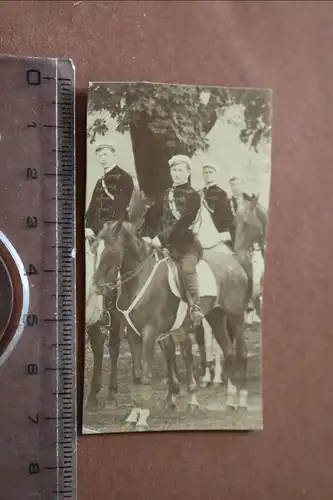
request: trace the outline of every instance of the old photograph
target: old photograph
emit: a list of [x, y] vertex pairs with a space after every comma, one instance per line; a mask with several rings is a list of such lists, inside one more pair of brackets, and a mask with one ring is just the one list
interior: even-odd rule
[[86, 291], [85, 334], [85, 360], [83, 434], [155, 431], [204, 430], [258, 430], [263, 429], [262, 394], [262, 311], [264, 300], [264, 270], [271, 176], [271, 117], [272, 95], [270, 89], [167, 84], [146, 82], [95, 82], [90, 84], [88, 97], [85, 235]]

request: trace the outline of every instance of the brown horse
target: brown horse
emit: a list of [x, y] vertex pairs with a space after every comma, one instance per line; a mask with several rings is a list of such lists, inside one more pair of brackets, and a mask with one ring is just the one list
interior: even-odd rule
[[[121, 294], [118, 300], [118, 308], [125, 315], [128, 325], [128, 337], [132, 352], [133, 374], [135, 378], [145, 384], [149, 384], [151, 379], [152, 364], [154, 344], [162, 335], [172, 331], [178, 308], [180, 299], [173, 294], [169, 285], [167, 259], [157, 252], [138, 235], [136, 223], [119, 222], [110, 225], [104, 236], [106, 246], [94, 278], [95, 287], [100, 290], [106, 287], [114, 287], [118, 269], [120, 273], [122, 284]], [[204, 260], [208, 263], [214, 274], [218, 290], [217, 297], [202, 297], [202, 308], [216, 338], [224, 353], [224, 372], [228, 382], [227, 404], [236, 405], [237, 389], [239, 389], [239, 406], [246, 406], [247, 391], [246, 386], [247, 356], [244, 334], [244, 314], [246, 306], [247, 286], [247, 278], [236, 258], [226, 246], [222, 244], [217, 247], [204, 251]], [[173, 401], [180, 390], [174, 367], [174, 342], [172, 336], [167, 336], [161, 342], [166, 357], [169, 388], [168, 401]], [[192, 399], [197, 387], [193, 372], [193, 364], [191, 342], [188, 335], [183, 335], [180, 341], [188, 376], [188, 389]], [[235, 387], [235, 375], [238, 370], [240, 376]], [[233, 356], [233, 342], [237, 350]]]

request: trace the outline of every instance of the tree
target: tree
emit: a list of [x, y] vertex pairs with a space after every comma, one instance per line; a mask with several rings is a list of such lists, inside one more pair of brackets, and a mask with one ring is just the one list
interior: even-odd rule
[[[206, 151], [209, 146], [207, 135], [216, 122], [230, 105], [239, 104], [244, 107], [244, 117], [246, 126], [240, 137], [243, 142], [249, 143], [251, 147], [257, 147], [260, 140], [268, 135], [269, 119], [266, 100], [260, 92], [241, 89], [233, 90], [221, 87], [210, 87], [170, 85], [147, 83], [119, 83], [115, 84], [95, 84], [90, 87], [88, 113], [108, 112], [111, 117], [117, 119], [117, 131], [121, 133], [130, 132], [136, 169], [140, 186], [148, 196], [155, 196], [171, 184], [167, 160], [174, 154], [186, 154], [191, 156], [198, 150]], [[98, 117], [88, 131], [89, 140], [92, 144], [98, 134], [104, 136], [108, 131], [106, 120]]]
[[242, 106], [244, 111], [244, 116], [245, 126], [240, 133], [240, 139], [245, 143], [257, 150], [260, 141], [269, 141], [271, 137], [271, 94], [269, 91], [250, 89], [238, 89], [233, 92], [233, 102]]

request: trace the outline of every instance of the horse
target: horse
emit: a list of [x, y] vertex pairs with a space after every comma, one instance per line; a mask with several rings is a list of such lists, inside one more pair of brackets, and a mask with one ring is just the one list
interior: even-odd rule
[[267, 232], [268, 216], [267, 211], [259, 202], [259, 196], [253, 195], [249, 200], [245, 200], [243, 206], [235, 215], [235, 223], [236, 227], [234, 249], [236, 257], [242, 266], [248, 276], [249, 282], [248, 296], [252, 299], [258, 316], [261, 317], [261, 300], [263, 292], [263, 271], [261, 276], [257, 278], [256, 288], [253, 287], [253, 250], [261, 253], [262, 260], [264, 261]]
[[[116, 296], [119, 292], [119, 288], [109, 289], [104, 300], [102, 295], [95, 293], [94, 287], [92, 286], [93, 278], [99, 263], [101, 255], [105, 246], [104, 237], [107, 227], [108, 226], [104, 226], [91, 244], [87, 238], [85, 243], [86, 249], [85, 253], [86, 259], [86, 279], [85, 288], [86, 292], [85, 319], [86, 342], [89, 342], [93, 356], [93, 366], [90, 387], [86, 402], [86, 411], [94, 411], [99, 408], [98, 395], [102, 387], [102, 372], [105, 342], [107, 341], [110, 361], [110, 370], [106, 406], [112, 408], [115, 406], [117, 391], [118, 391], [117, 374], [117, 363], [119, 354], [120, 342], [120, 338], [125, 332], [125, 325], [124, 318], [115, 307]], [[140, 207], [139, 201], [143, 200], [143, 193], [135, 186], [132, 195], [129, 210], [133, 211], [134, 218], [135, 216], [135, 207]], [[103, 321], [103, 317], [108, 321]]]
[[[138, 235], [135, 223], [118, 221], [109, 225], [104, 237], [106, 244], [94, 277], [94, 287], [100, 292], [107, 287], [113, 287], [118, 268], [121, 276], [121, 293], [116, 307], [125, 315], [128, 326], [128, 339], [131, 345], [133, 376], [143, 384], [150, 384], [154, 343], [162, 337], [161, 344], [166, 357], [169, 390], [167, 400], [174, 406], [175, 397], [179, 394], [179, 386], [174, 367], [174, 343], [172, 335], [167, 334], [175, 331], [184, 333], [179, 338], [188, 376], [188, 391], [190, 395], [190, 404], [194, 401], [193, 394], [197, 392], [197, 386], [193, 371], [193, 361], [190, 337], [181, 329], [183, 321], [177, 324], [180, 303], [186, 304], [171, 288], [169, 271], [170, 259], [155, 250]], [[201, 306], [217, 340], [223, 351], [224, 357], [224, 373], [227, 380], [227, 406], [247, 407], [246, 373], [247, 369], [247, 355], [244, 334], [244, 317], [248, 284], [246, 274], [231, 251], [223, 244], [224, 249], [214, 247], [205, 250], [203, 259], [209, 266], [215, 278], [216, 293], [202, 297]], [[240, 377], [236, 380], [235, 375], [238, 370]], [[233, 343], [235, 347], [235, 355], [233, 355]]]
[[108, 394], [106, 402], [107, 406], [114, 407], [118, 388], [117, 381], [117, 364], [119, 353], [121, 335], [124, 333], [124, 321], [114, 306], [117, 293], [116, 289], [109, 291], [104, 299], [102, 295], [96, 294], [92, 285], [94, 276], [104, 247], [103, 242], [103, 235], [104, 227], [91, 245], [86, 239], [86, 292], [85, 325], [87, 341], [89, 341], [93, 356], [93, 367], [89, 393], [87, 397], [86, 408], [87, 411], [94, 411], [98, 409], [98, 394], [102, 387], [102, 371], [105, 341], [108, 341], [108, 346], [111, 368], [109, 377]]
[[[261, 318], [262, 301], [263, 297], [264, 267], [264, 261], [267, 232], [268, 216], [267, 211], [259, 202], [259, 196], [254, 195], [247, 200], [244, 200], [243, 206], [237, 213], [235, 217], [235, 235], [234, 250], [236, 258], [242, 266], [246, 273], [249, 281], [248, 294], [248, 298], [252, 298], [253, 303], [257, 316]], [[205, 330], [204, 336], [206, 353], [208, 353], [204, 374], [200, 383], [204, 387], [213, 382], [214, 385], [218, 385], [222, 382], [221, 377], [221, 351], [210, 331]]]

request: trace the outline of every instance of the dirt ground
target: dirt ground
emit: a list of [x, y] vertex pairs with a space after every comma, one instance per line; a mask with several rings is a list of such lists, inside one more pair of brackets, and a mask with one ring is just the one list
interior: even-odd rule
[[[177, 361], [182, 381], [180, 394], [177, 400], [177, 409], [165, 409], [165, 400], [167, 393], [167, 386], [165, 380], [165, 361], [159, 348], [157, 349], [154, 363], [153, 382], [151, 387], [133, 385], [131, 373], [131, 359], [127, 339], [122, 340], [118, 365], [118, 375], [119, 391], [116, 409], [107, 408], [103, 403], [106, 397], [109, 373], [109, 360], [107, 348], [105, 350], [103, 368], [103, 388], [100, 394], [100, 408], [94, 412], [83, 411], [83, 434], [100, 433], [110, 433], [135, 431], [135, 428], [130, 429], [125, 424], [125, 420], [134, 407], [150, 408], [150, 415], [148, 419], [149, 431], [180, 430], [203, 430], [224, 429], [233, 430], [258, 429], [262, 428], [261, 375], [261, 333], [259, 323], [246, 327], [246, 336], [248, 348], [248, 387], [249, 395], [248, 400], [249, 408], [245, 410], [233, 410], [225, 408], [225, 386], [200, 388], [197, 396], [201, 407], [194, 410], [188, 410], [188, 396], [186, 390], [184, 365], [181, 356], [177, 353]], [[86, 351], [84, 392], [85, 398], [88, 393], [92, 370], [92, 354], [89, 345]], [[194, 346], [195, 365], [198, 372], [200, 363], [196, 346]]]

